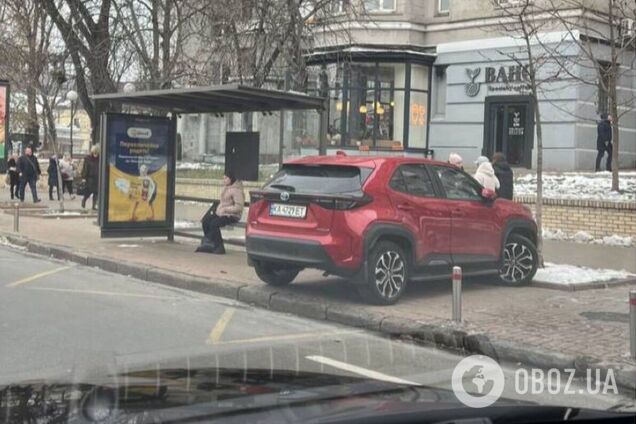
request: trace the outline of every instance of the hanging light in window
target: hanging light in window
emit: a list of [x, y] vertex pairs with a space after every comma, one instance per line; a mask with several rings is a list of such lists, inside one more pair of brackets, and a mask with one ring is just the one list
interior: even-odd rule
[[361, 114], [365, 114], [369, 111], [368, 110], [367, 106], [363, 104], [363, 105], [360, 106], [359, 110]]
[[339, 102], [336, 102], [336, 110], [338, 111], [342, 111], [343, 107], [343, 103], [341, 101], [337, 101]]

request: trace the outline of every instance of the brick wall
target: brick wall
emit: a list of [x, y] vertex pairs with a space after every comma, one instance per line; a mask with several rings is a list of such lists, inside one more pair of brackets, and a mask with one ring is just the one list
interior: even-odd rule
[[[636, 237], [636, 202], [614, 202], [587, 200], [544, 199], [543, 214], [543, 227], [547, 230], [555, 230], [560, 229], [567, 234], [573, 234], [583, 230], [596, 238], [615, 235]], [[526, 196], [516, 198], [515, 200], [528, 206], [534, 211], [535, 203], [535, 197]]]

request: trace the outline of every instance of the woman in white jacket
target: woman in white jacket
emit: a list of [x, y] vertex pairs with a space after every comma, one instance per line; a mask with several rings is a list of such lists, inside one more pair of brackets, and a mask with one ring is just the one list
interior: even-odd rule
[[481, 156], [474, 162], [478, 167], [474, 177], [483, 187], [493, 191], [495, 191], [500, 188], [500, 183], [489, 160], [485, 156]]

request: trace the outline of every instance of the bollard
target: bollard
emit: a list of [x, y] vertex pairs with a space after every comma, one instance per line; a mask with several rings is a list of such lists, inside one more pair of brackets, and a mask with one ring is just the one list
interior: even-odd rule
[[461, 312], [462, 306], [461, 307], [462, 297], [462, 271], [461, 267], [455, 266], [452, 273], [452, 320], [460, 324], [462, 320]]
[[630, 321], [630, 351], [632, 359], [636, 360], [636, 290], [631, 290], [629, 294]]
[[19, 232], [19, 211], [20, 205], [19, 203], [15, 203], [14, 205], [13, 230], [15, 233]]

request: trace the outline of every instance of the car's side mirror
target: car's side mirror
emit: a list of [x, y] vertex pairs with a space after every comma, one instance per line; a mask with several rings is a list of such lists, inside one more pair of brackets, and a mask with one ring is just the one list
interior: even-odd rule
[[497, 196], [495, 191], [485, 188], [483, 188], [481, 192], [481, 194], [482, 198], [486, 200], [493, 201], [495, 200]]

